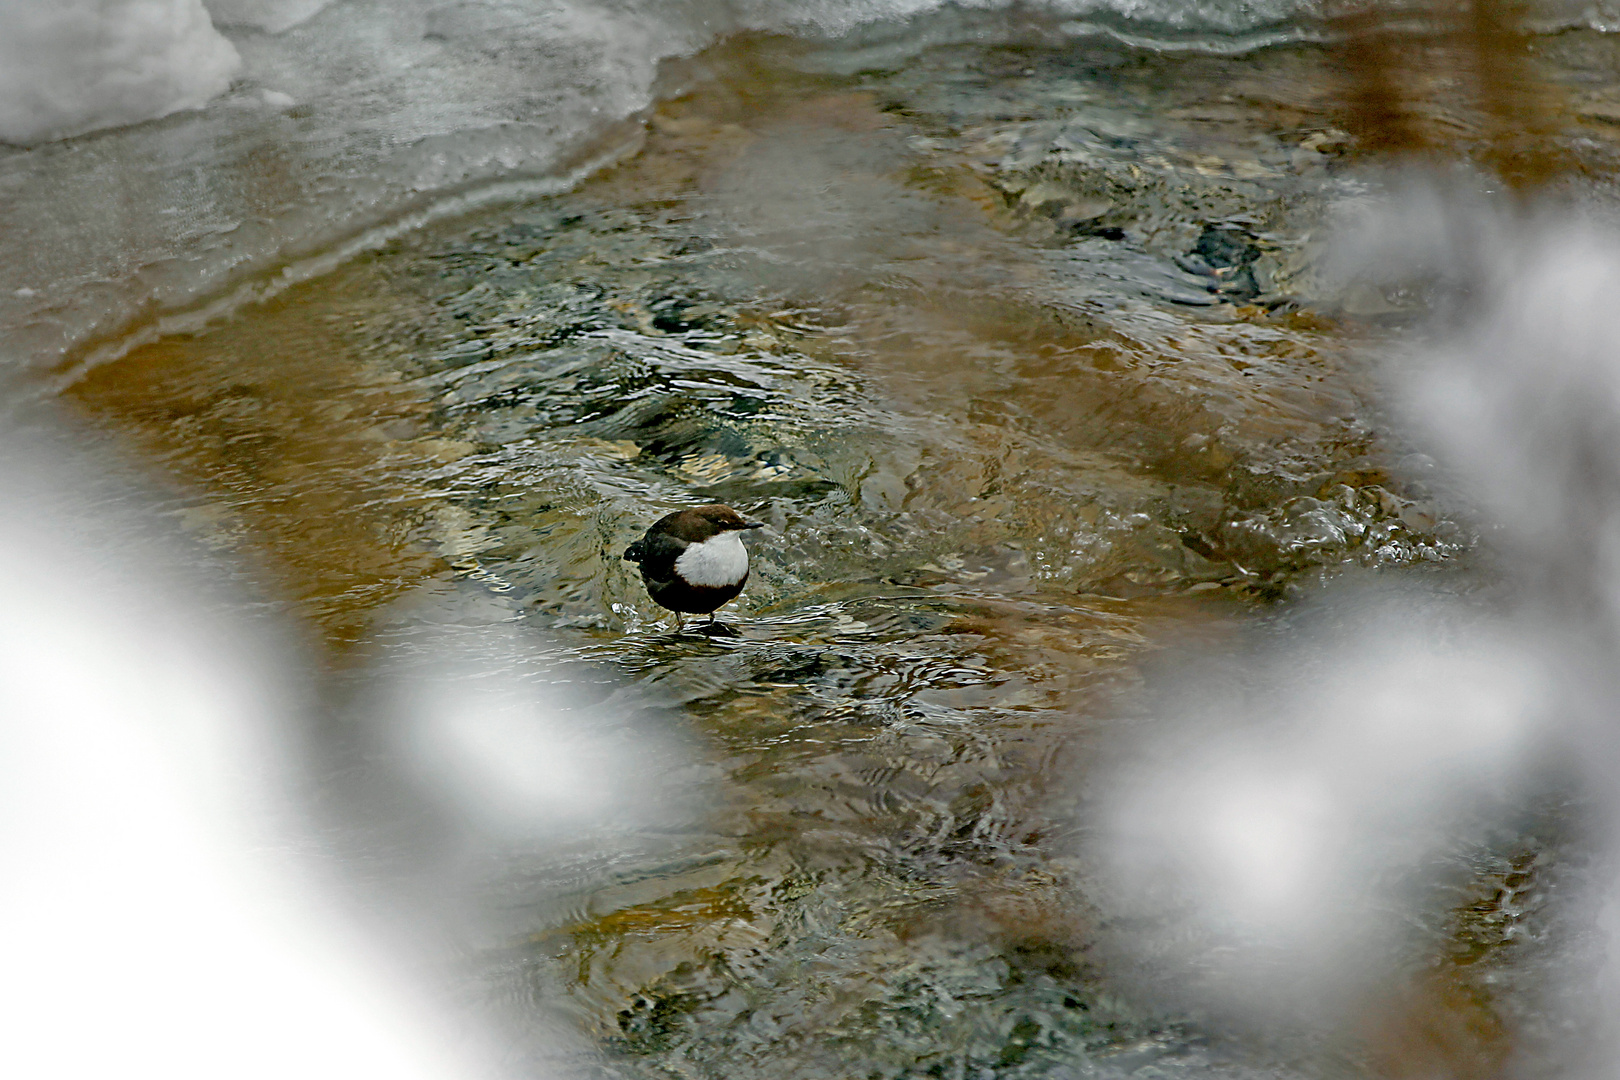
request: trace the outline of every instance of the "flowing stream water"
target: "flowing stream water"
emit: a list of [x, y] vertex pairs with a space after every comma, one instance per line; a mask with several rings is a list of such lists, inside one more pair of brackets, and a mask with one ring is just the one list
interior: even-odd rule
[[[1377, 193], [1347, 119], [1344, 58], [1302, 22], [1140, 37], [1126, 21], [951, 7], [821, 34], [742, 30], [661, 62], [642, 113], [570, 144], [574, 165], [516, 161], [507, 187], [441, 185], [435, 210], [367, 193], [379, 215], [263, 247], [238, 278], [155, 262], [88, 315], [24, 286], [12, 342], [106, 454], [125, 447], [175, 480], [174, 519], [324, 646], [330, 743], [316, 798], [361, 851], [409, 849], [430, 875], [451, 864], [483, 913], [464, 929], [455, 979], [517, 1030], [538, 1016], [586, 1035], [590, 1068], [613, 1076], [812, 1077], [1495, 1075], [1513, 1055], [1556, 1059], [1534, 974], [1570, 946], [1551, 913], [1568, 819], [1544, 806], [1444, 856], [1445, 882], [1420, 904], [1396, 964], [1399, 1007], [1348, 1006], [1342, 1024], [1300, 1028], [1211, 1013], [1153, 973], [1151, 957], [1177, 925], [1125, 917], [1102, 901], [1089, 850], [1093, 781], [1114, 740], [1156, 722], [1155, 682], [1262, 625], [1286, 636], [1298, 601], [1343, 578], [1462, 598], [1493, 589], [1469, 511], [1386, 413], [1369, 353], [1406, 333], [1425, 308], [1422, 292], [1348, 284], [1323, 272], [1332, 214]], [[374, 762], [344, 740], [367, 664], [404, 663], [432, 648], [430, 629], [482, 619], [512, 624], [535, 641], [534, 688], [588, 715], [634, 716], [680, 734], [701, 808], [543, 852], [424, 856], [421, 839], [368, 801]], [[620, 555], [654, 518], [698, 502], [727, 502], [759, 520], [749, 587], [714, 629], [676, 633]], [[1606, 206], [1620, 114], [1620, 57], [1610, 36], [1582, 27], [1536, 38], [1531, 60], [1578, 198]], [[1488, 159], [1489, 117], [1457, 90], [1444, 41], [1428, 45], [1423, 123], [1453, 162]], [[298, 146], [242, 151], [222, 135], [230, 188], [265, 206], [308, 205]], [[129, 157], [109, 135], [24, 152], [37, 172], [64, 155]], [[216, 113], [157, 122], [173, 141], [234, 120]], [[356, 16], [341, 3], [290, 34]], [[398, 867], [375, 871], [377, 891], [404, 890]], [[449, 36], [482, 9], [445, 9]], [[514, 1038], [515, 1068], [540, 1052]], [[279, 123], [314, 140], [295, 110]]]

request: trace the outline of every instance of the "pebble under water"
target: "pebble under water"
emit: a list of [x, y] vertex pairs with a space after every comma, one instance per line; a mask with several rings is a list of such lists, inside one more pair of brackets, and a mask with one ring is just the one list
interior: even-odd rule
[[[475, 889], [499, 915], [468, 941], [465, 981], [515, 1015], [562, 1015], [590, 1036], [608, 1075], [761, 1078], [1403, 1074], [1422, 1054], [1370, 1039], [1253, 1030], [1155, 998], [1087, 890], [1087, 776], [1111, 736], [1152, 722], [1151, 673], [1184, 648], [1215, 648], [1331, 578], [1374, 573], [1466, 594], [1490, 578], [1429, 460], [1387, 430], [1363, 347], [1400, 332], [1422, 298], [1336, 284], [1320, 272], [1330, 207], [1366, 196], [1321, 47], [1286, 44], [1231, 57], [1155, 52], [1004, 26], [996, 34], [830, 42], [743, 36], [667, 68], [638, 150], [570, 192], [437, 222], [189, 335], [169, 336], [83, 374], [66, 397], [194, 486], [179, 518], [202, 542], [248, 555], [262, 587], [345, 656], [408, 656], [421, 608], [454, 622], [476, 601], [535, 634], [548, 659], [537, 692], [569, 695], [575, 709], [653, 716], [699, 746], [707, 808], [664, 829], [474, 868]], [[1431, 989], [1412, 992], [1467, 1037], [1449, 1059], [1500, 1060], [1518, 956], [1501, 919], [1532, 917], [1531, 878], [1561, 841], [1544, 818], [1455, 859], [1462, 869], [1408, 962]], [[750, 585], [714, 630], [675, 634], [620, 555], [650, 522], [675, 508], [714, 500], [756, 517]], [[1597, 101], [1613, 66], [1598, 35], [1567, 34], [1548, 69]], [[1568, 140], [1590, 160], [1613, 157], [1601, 110], [1570, 108]]]

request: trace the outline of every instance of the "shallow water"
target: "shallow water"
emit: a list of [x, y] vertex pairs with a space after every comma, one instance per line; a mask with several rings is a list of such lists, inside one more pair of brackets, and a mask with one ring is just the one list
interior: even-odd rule
[[[1228, 57], [1148, 51], [997, 18], [972, 41], [947, 12], [937, 45], [855, 37], [824, 43], [746, 35], [664, 68], [639, 151], [570, 190], [435, 221], [258, 304], [91, 368], [65, 390], [70, 403], [194, 487], [183, 526], [260, 567], [261, 587], [344, 655], [410, 653], [415, 603], [457, 612], [481, 594], [546, 641], [547, 682], [615, 710], [657, 709], [712, 759], [713, 812], [628, 842], [625, 856], [488, 868], [480, 888], [500, 915], [467, 943], [476, 980], [507, 1010], [563, 1013], [591, 1035], [613, 1075], [939, 1077], [1391, 1072], [1503, 1059], [1515, 1008], [1476, 973], [1523, 963], [1489, 927], [1559, 840], [1542, 819], [1453, 858], [1462, 882], [1427, 911], [1406, 1009], [1308, 1037], [1190, 1013], [1115, 948], [1120, 933], [1175, 936], [1175, 927], [1113, 927], [1088, 897], [1086, 783], [1108, 738], [1152, 720], [1144, 683], [1172, 649], [1218, 648], [1282, 602], [1342, 574], [1405, 574], [1448, 593], [1482, 588], [1472, 534], [1425, 459], [1388, 433], [1360, 347], [1399, 332], [1422, 298], [1341, 287], [1319, 274], [1328, 208], [1364, 196], [1371, 181], [1353, 169], [1328, 51], [1288, 44]], [[769, 524], [750, 539], [754, 573], [720, 631], [674, 633], [619, 555], [649, 522], [674, 507], [723, 500]], [[1571, 155], [1605, 164], [1612, 46], [1597, 35], [1569, 34], [1546, 62], [1576, 103], [1558, 114]], [[1460, 154], [1489, 139], [1441, 101], [1441, 121]]]

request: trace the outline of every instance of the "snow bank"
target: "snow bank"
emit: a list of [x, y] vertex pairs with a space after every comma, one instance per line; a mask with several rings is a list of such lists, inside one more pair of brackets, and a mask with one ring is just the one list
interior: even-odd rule
[[26, 144], [154, 119], [180, 110], [197, 108], [225, 90], [242, 63], [234, 47], [215, 30], [200, 0], [0, 0], [0, 141]]
[[219, 25], [250, 27], [278, 34], [309, 19], [327, 5], [331, 0], [208, 0], [208, 10]]

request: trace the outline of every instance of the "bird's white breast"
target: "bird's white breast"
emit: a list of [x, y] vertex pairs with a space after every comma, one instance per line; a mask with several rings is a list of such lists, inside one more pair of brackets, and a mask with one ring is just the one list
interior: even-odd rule
[[741, 581], [748, 572], [749, 564], [748, 554], [738, 533], [728, 531], [714, 536], [702, 542], [690, 544], [675, 561], [675, 569], [688, 584], [702, 586], [731, 586]]

